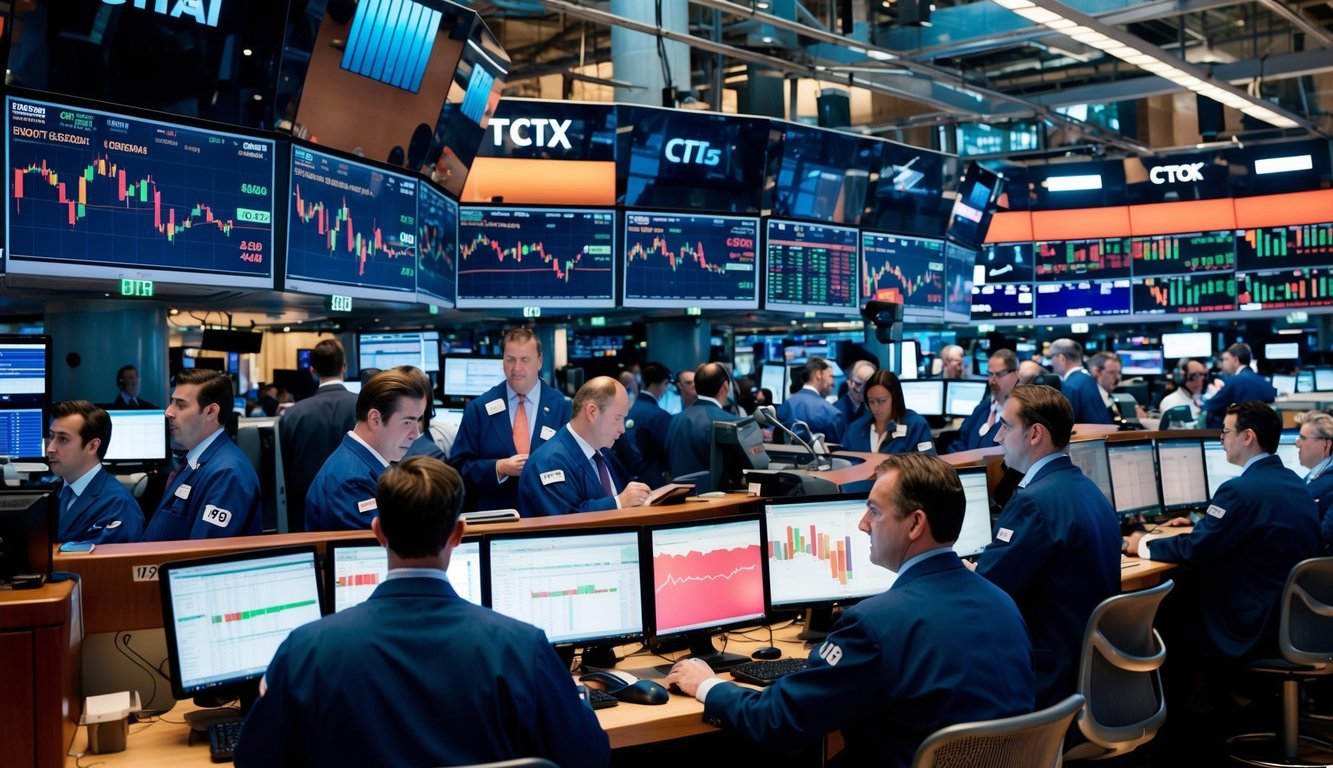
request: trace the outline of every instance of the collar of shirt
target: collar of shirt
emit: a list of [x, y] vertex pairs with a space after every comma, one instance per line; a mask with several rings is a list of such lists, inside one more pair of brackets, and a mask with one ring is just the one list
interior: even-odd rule
[[187, 453], [185, 457], [188, 466], [193, 470], [198, 468], [199, 458], [202, 454], [223, 432], [223, 428], [219, 427], [216, 431], [207, 437]]
[[[525, 396], [525, 403], [530, 404], [535, 410], [540, 400], [541, 386], [538, 382]], [[518, 393], [509, 386], [506, 381], [505, 387], [507, 396], [506, 401], [511, 408], [516, 407], [517, 403]]]
[[909, 569], [918, 563], [928, 558], [945, 554], [945, 553], [954, 554], [952, 547], [945, 545], [940, 547], [920, 553], [910, 558], [900, 566], [897, 575], [899, 579], [908, 572]]
[[385, 581], [408, 578], [428, 578], [437, 579], [448, 583], [447, 573], [442, 569], [428, 567], [424, 568], [404, 567], [389, 570], [385, 577]]
[[654, 403], [660, 404], [660, 399], [645, 389], [641, 389], [639, 393], [640, 394], [651, 398]]
[[884, 433], [882, 439], [876, 429], [875, 421], [872, 419], [869, 425], [869, 436], [870, 452], [874, 453], [878, 453], [881, 446], [885, 443], [893, 439], [893, 431], [886, 428]]
[[1019, 488], [1025, 488], [1036, 474], [1044, 467], [1048, 464], [1064, 454], [1058, 451], [1047, 455], [1037, 460], [1031, 465], [1019, 484]]
[[97, 474], [102, 468], [100, 463], [94, 464], [91, 469], [75, 481], [67, 484], [73, 491], [77, 497], [81, 497], [84, 491]]
[[696, 398], [696, 402], [701, 401], [705, 401], [713, 404], [721, 408], [723, 407], [721, 403], [716, 399], [712, 397], [704, 396], [701, 395]]
[[364, 447], [381, 463], [384, 468], [388, 467], [390, 463], [370, 445], [363, 439], [353, 431], [349, 431], [347, 435]]
[[1083, 367], [1079, 366], [1073, 366], [1067, 370], [1063, 376], [1061, 377], [1062, 381], [1066, 381], [1072, 375], [1079, 372], [1086, 373], [1086, 371]]
[[818, 389], [808, 384], [802, 386], [802, 391], [809, 391], [821, 399], [823, 399], [824, 396], [819, 393]]
[[595, 449], [587, 442], [571, 427], [567, 423], [566, 428], [569, 433], [574, 439], [587, 459], [591, 462], [594, 453], [596, 453]]
[[1107, 391], [1098, 384], [1098, 389], [1102, 399], [1103, 403], [1108, 407], [1110, 406], [1113, 398]]
[[322, 388], [336, 385], [340, 386], [344, 386], [344, 381], [340, 379], [338, 380], [333, 380], [325, 381], [320, 383], [317, 388]]
[[1249, 459], [1241, 468], [1242, 473], [1247, 470], [1250, 466], [1259, 461], [1272, 455], [1271, 453], [1265, 452], [1261, 452]]
[[1321, 476], [1328, 468], [1331, 463], [1333, 463], [1333, 456], [1331, 456], [1326, 458], [1313, 468], [1307, 475], [1307, 481], [1313, 480]]

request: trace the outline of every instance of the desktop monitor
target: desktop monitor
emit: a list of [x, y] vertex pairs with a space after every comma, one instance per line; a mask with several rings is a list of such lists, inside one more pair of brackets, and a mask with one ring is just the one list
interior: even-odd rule
[[1297, 384], [1298, 378], [1296, 374], [1274, 374], [1271, 378], [1271, 382], [1279, 396], [1293, 394], [1297, 392]]
[[293, 548], [254, 550], [201, 559], [163, 563], [158, 572], [172, 691], [176, 699], [213, 694], [220, 698], [241, 697], [242, 715], [258, 695], [258, 683], [279, 647], [293, 629], [321, 618], [320, 593], [314, 546]]
[[1165, 373], [1165, 357], [1161, 348], [1134, 348], [1115, 350], [1122, 363], [1122, 375], [1126, 377], [1137, 376], [1159, 376]]
[[858, 276], [858, 230], [854, 228], [776, 219], [766, 221], [765, 245], [766, 281], [765, 308], [774, 311], [857, 315], [861, 304]]
[[1282, 460], [1285, 467], [1292, 470], [1303, 478], [1309, 470], [1300, 464], [1298, 447], [1296, 445], [1296, 439], [1299, 434], [1298, 429], [1289, 431], [1284, 431], [1281, 435], [1276, 455]]
[[1268, 343], [1264, 344], [1263, 358], [1267, 360], [1288, 360], [1299, 361], [1300, 357], [1300, 344], [1297, 342], [1285, 342], [1281, 343]]
[[0, 335], [0, 456], [14, 460], [45, 461], [44, 439], [50, 402], [52, 360], [51, 337], [44, 335]]
[[52, 572], [52, 535], [57, 519], [53, 495], [43, 491], [0, 488], [0, 584], [5, 584], [19, 574], [47, 576]]
[[946, 416], [963, 417], [970, 416], [985, 397], [988, 389], [988, 382], [975, 380], [945, 380], [945, 399], [944, 412]]
[[[372, 538], [330, 541], [326, 548], [326, 572], [324, 578], [327, 606], [336, 613], [359, 604], [369, 598], [388, 572], [387, 550]], [[449, 582], [460, 597], [477, 605], [483, 605], [482, 570], [482, 543], [480, 538], [465, 539], [453, 550], [447, 574]]]
[[1240, 476], [1242, 468], [1233, 464], [1228, 461], [1220, 441], [1208, 440], [1205, 445], [1204, 455], [1209, 497], [1215, 496], [1219, 487], [1228, 480]]
[[1074, 441], [1069, 444], [1067, 451], [1072, 462], [1090, 479], [1094, 482], [1114, 508], [1115, 503], [1114, 494], [1106, 448], [1106, 438]]
[[389, 332], [360, 332], [357, 337], [358, 370], [372, 369], [386, 370], [401, 365], [409, 365], [428, 373], [439, 372], [440, 344], [438, 331], [432, 330]]
[[1322, 392], [1333, 391], [1333, 368], [1321, 368], [1314, 368], [1314, 388], [1316, 392]]
[[584, 529], [493, 536], [488, 539], [489, 557], [484, 583], [488, 586], [487, 602], [497, 612], [542, 628], [551, 644], [584, 647], [621, 643], [642, 638], [644, 618], [638, 533], [636, 529]]
[[624, 256], [623, 306], [627, 308], [650, 308], [757, 309], [759, 278], [758, 238], [759, 222], [758, 218], [677, 213], [627, 211], [625, 215], [622, 248]]
[[769, 390], [772, 395], [772, 405], [780, 405], [786, 397], [789, 384], [789, 369], [785, 363], [764, 363], [761, 368], [760, 387]]
[[914, 340], [907, 340], [900, 342], [892, 343], [888, 345], [889, 370], [895, 370], [901, 381], [916, 380], [920, 374], [920, 354], [918, 342]]
[[958, 473], [966, 497], [966, 506], [961, 530], [952, 548], [961, 557], [972, 557], [980, 554], [992, 540], [991, 508], [987, 472], [984, 467], [958, 469]]
[[1197, 438], [1157, 439], [1157, 452], [1163, 513], [1174, 516], [1206, 508], [1211, 497], [1208, 488], [1203, 441]]
[[1297, 372], [1296, 389], [1296, 393], [1309, 393], [1315, 391], [1315, 381], [1313, 369], [1302, 369]]
[[1180, 333], [1162, 333], [1162, 339], [1163, 349], [1165, 358], [1169, 360], [1178, 360], [1185, 357], [1200, 358], [1210, 358], [1213, 352], [1212, 337], [1209, 332], [1182, 332]]
[[761, 522], [756, 516], [646, 527], [643, 558], [648, 562], [647, 615], [650, 634], [658, 641], [679, 639], [688, 645], [691, 656], [706, 660], [715, 670], [728, 668], [749, 658], [716, 652], [711, 639], [713, 633], [762, 622], [766, 614], [765, 547]]
[[111, 422], [111, 437], [105, 457], [105, 461], [137, 462], [164, 461], [170, 456], [170, 449], [167, 424], [164, 410], [108, 410]]
[[905, 407], [923, 416], [939, 416], [944, 415], [945, 398], [944, 393], [944, 379], [928, 379], [927, 380], [901, 381]]
[[769, 459], [764, 446], [763, 433], [754, 417], [746, 417], [735, 422], [713, 421], [710, 441], [709, 487], [714, 491], [746, 490], [745, 471], [768, 469]]
[[800, 497], [768, 500], [764, 508], [764, 538], [769, 577], [769, 607], [777, 609], [844, 604], [881, 593], [893, 585], [896, 574], [870, 562], [870, 538], [858, 529], [867, 509], [867, 493], [823, 497], [815, 501]]
[[1158, 514], [1162, 507], [1161, 490], [1159, 486], [1156, 458], [1152, 441], [1137, 441], [1124, 443], [1107, 443], [1106, 449], [1112, 483], [1115, 489], [1114, 511], [1121, 517], [1129, 517], [1140, 514]]
[[505, 379], [502, 359], [447, 356], [443, 360], [443, 395], [450, 397], [475, 397], [481, 395]]

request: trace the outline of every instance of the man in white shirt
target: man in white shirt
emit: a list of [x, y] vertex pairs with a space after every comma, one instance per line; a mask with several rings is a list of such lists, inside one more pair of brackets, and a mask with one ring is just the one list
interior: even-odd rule
[[1184, 406], [1189, 407], [1193, 421], [1197, 421], [1201, 411], [1201, 401], [1200, 396], [1208, 381], [1208, 369], [1203, 363], [1192, 359], [1185, 359], [1177, 368], [1180, 378], [1177, 382], [1176, 390], [1164, 397], [1159, 406], [1162, 415], [1174, 407]]

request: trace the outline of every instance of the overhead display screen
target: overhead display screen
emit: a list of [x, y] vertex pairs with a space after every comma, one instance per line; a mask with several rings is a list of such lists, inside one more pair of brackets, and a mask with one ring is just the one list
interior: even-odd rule
[[1245, 311], [1280, 309], [1292, 309], [1333, 306], [1333, 273], [1328, 269], [1315, 269], [1311, 268], [1240, 273], [1238, 277], [1237, 296], [1239, 309]]
[[957, 168], [957, 159], [948, 155], [892, 142], [884, 142], [880, 171], [868, 202], [869, 212], [860, 224], [866, 228], [942, 238], [949, 221], [953, 201], [944, 197], [944, 190], [951, 187]]
[[781, 130], [781, 141], [770, 149], [768, 160], [772, 184], [765, 184], [766, 206], [774, 216], [856, 225], [861, 219], [870, 183], [871, 170], [880, 166], [883, 141], [856, 136], [842, 131], [795, 124], [774, 123], [774, 127]]
[[765, 308], [782, 311], [815, 312], [855, 314], [859, 311], [858, 266], [857, 253], [858, 231], [854, 228], [769, 219], [767, 223], [765, 246], [767, 282]]
[[1218, 231], [1183, 234], [1159, 235], [1147, 237], [1135, 237], [1131, 239], [1132, 268], [1134, 276], [1165, 275], [1234, 270], [1235, 262], [1235, 233], [1231, 231]]
[[1075, 318], [1126, 315], [1131, 313], [1131, 280], [1118, 280], [1090, 281], [1061, 283], [1039, 283], [1035, 286], [1036, 296], [1036, 318]]
[[1061, 281], [1129, 277], [1131, 263], [1129, 238], [1107, 238], [1099, 239], [1036, 242], [1035, 274], [1038, 281]]
[[946, 234], [947, 238], [970, 248], [978, 248], [984, 240], [994, 211], [993, 201], [1001, 184], [1000, 177], [973, 161], [968, 164], [960, 179]]
[[979, 271], [978, 282], [989, 283], [1031, 283], [1034, 278], [1034, 248], [1032, 242], [991, 243], [984, 247], [977, 260]]
[[10, 273], [76, 277], [131, 278], [194, 284], [202, 280], [237, 288], [273, 288], [274, 141], [48, 102], [9, 97], [6, 101], [8, 165], [7, 269]]
[[973, 321], [982, 320], [1015, 319], [1032, 319], [1034, 314], [1033, 293], [1031, 284], [988, 284], [981, 286], [974, 286], [973, 291], [970, 316]]
[[903, 303], [904, 312], [919, 316], [943, 316], [945, 268], [942, 240], [938, 240], [862, 231], [861, 299]]
[[952, 322], [967, 322], [970, 315], [970, 306], [974, 283], [974, 268], [977, 258], [977, 251], [946, 240], [945, 246], [946, 272], [945, 305], [946, 320]]
[[462, 206], [459, 216], [458, 308], [483, 308], [537, 306], [572, 308], [613, 308], [615, 295], [613, 266], [615, 215], [611, 209], [575, 209], [480, 206]]
[[1236, 266], [1240, 271], [1303, 267], [1316, 267], [1333, 263], [1333, 223], [1280, 227], [1266, 227], [1243, 230], [1236, 233]]
[[1235, 311], [1237, 281], [1233, 274], [1204, 274], [1141, 278], [1134, 281], [1133, 309], [1137, 314], [1191, 314], [1211, 312]]
[[661, 213], [627, 212], [625, 216], [624, 254], [625, 258], [624, 306], [680, 308], [686, 306], [706, 308], [756, 309], [758, 305], [757, 243], [758, 218]]
[[417, 231], [418, 264], [417, 275], [417, 293], [419, 301], [452, 307], [455, 301], [457, 252], [458, 204], [428, 183], [420, 182], [418, 186]]
[[769, 120], [684, 110], [623, 106], [618, 107], [617, 125], [627, 127], [619, 133], [616, 153], [618, 198], [625, 206], [746, 213], [759, 212], [770, 131]]
[[295, 145], [292, 150], [286, 289], [310, 293], [332, 293], [370, 299], [414, 301], [416, 292], [417, 238], [416, 216], [418, 179]]

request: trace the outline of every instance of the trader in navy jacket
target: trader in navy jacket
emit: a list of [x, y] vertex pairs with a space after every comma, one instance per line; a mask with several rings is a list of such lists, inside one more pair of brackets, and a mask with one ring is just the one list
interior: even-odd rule
[[390, 463], [401, 460], [420, 434], [418, 430], [430, 392], [429, 381], [424, 374], [395, 368], [378, 373], [365, 384], [357, 397], [356, 422], [314, 478], [305, 501], [307, 529], [313, 531], [369, 529], [377, 511], [375, 492], [377, 482]]
[[137, 502], [119, 481], [102, 468], [111, 438], [112, 426], [108, 413], [85, 399], [55, 403], [51, 409], [52, 420], [47, 433], [46, 458], [52, 472], [64, 481], [58, 497], [57, 542], [129, 543], [138, 541], [143, 534], [144, 516]]
[[1247, 344], [1238, 342], [1229, 346], [1221, 355], [1221, 369], [1226, 378], [1225, 383], [1214, 380], [1210, 385], [1202, 406], [1206, 416], [1206, 426], [1211, 429], [1221, 428], [1224, 417], [1230, 405], [1253, 400], [1265, 403], [1273, 403], [1277, 396], [1276, 389], [1266, 380], [1251, 369], [1250, 364], [1253, 358], [1251, 350]]
[[637, 468], [630, 468], [633, 477], [652, 487], [658, 487], [671, 479], [667, 476], [668, 458], [667, 438], [673, 416], [660, 406], [660, 402], [669, 386], [671, 373], [662, 363], [650, 362], [642, 368], [643, 385], [629, 411], [625, 435], [622, 440], [633, 440], [640, 463]]
[[842, 447], [847, 451], [876, 452], [885, 454], [910, 452], [935, 453], [935, 445], [926, 419], [905, 406], [903, 391], [897, 375], [890, 371], [880, 370], [871, 375], [865, 385], [865, 396], [868, 412], [849, 426], [844, 434]]
[[823, 433], [826, 442], [841, 443], [847, 424], [844, 414], [825, 399], [832, 390], [834, 381], [833, 370], [827, 360], [817, 356], [811, 358], [800, 371], [801, 389], [788, 396], [778, 408], [777, 415], [787, 428], [795, 429], [797, 420], [808, 425], [812, 433]]
[[542, 757], [566, 768], [599, 768], [609, 763], [609, 741], [590, 708], [580, 702], [571, 678], [541, 630], [460, 599], [445, 573], [465, 528], [458, 518], [464, 489], [457, 471], [430, 457], [412, 457], [380, 477], [375, 496], [381, 510], [371, 529], [387, 550], [389, 574], [364, 603], [295, 629], [277, 650], [264, 679], [263, 693], [243, 725], [235, 757], [237, 767], [298, 765], [417, 766], [478, 764], [527, 757]]
[[865, 396], [865, 389], [867, 380], [876, 370], [875, 363], [864, 360], [859, 360], [852, 365], [846, 379], [847, 392], [833, 404], [843, 415], [845, 423], [849, 425], [866, 413]]
[[1300, 428], [1297, 443], [1301, 465], [1310, 469], [1305, 479], [1306, 488], [1316, 504], [1321, 521], [1321, 537], [1325, 551], [1333, 546], [1333, 493], [1333, 416], [1320, 411], [1311, 411], [1298, 415], [1296, 420]]
[[643, 483], [626, 481], [627, 475], [607, 449], [623, 434], [625, 418], [629, 410], [629, 399], [625, 388], [612, 377], [601, 376], [586, 382], [576, 393], [569, 423], [533, 454], [519, 480], [520, 512], [524, 517], [546, 516], [638, 506], [647, 499], [650, 489]]
[[996, 439], [1003, 448], [1006, 465], [1025, 474], [997, 520], [994, 541], [980, 554], [977, 571], [1013, 597], [1024, 617], [1033, 645], [1038, 707], [1048, 707], [1075, 692], [1082, 639], [1091, 611], [1103, 600], [1120, 592], [1120, 534], [1118, 522], [1107, 500], [1065, 453], [1074, 423], [1069, 403], [1056, 389], [1042, 385], [1016, 385], [1003, 407]]
[[223, 420], [233, 407], [232, 379], [218, 371], [195, 368], [183, 370], [175, 376], [175, 385], [165, 414], [174, 445], [187, 451], [184, 460], [173, 473], [166, 486], [162, 500], [147, 525], [143, 540], [148, 541], [213, 538], [260, 534], [261, 530], [260, 484], [254, 466], [224, 431]]
[[668, 430], [666, 442], [669, 472], [675, 478], [710, 469], [710, 444], [713, 421], [735, 422], [740, 419], [722, 408], [731, 389], [730, 377], [722, 364], [713, 362], [701, 365], [693, 372], [692, 380], [696, 395], [694, 401], [673, 417]]
[[314, 478], [327, 460], [340, 445], [346, 433], [355, 426], [357, 395], [347, 390], [343, 383], [347, 368], [344, 348], [337, 339], [327, 338], [317, 343], [310, 353], [310, 369], [318, 377], [319, 385], [315, 393], [294, 404], [279, 415], [278, 426], [286, 485], [289, 523], [292, 530], [305, 530], [305, 498]]
[[1051, 368], [1062, 379], [1061, 392], [1072, 406], [1074, 423], [1113, 424], [1111, 415], [1102, 399], [1100, 390], [1095, 380], [1083, 367], [1083, 350], [1080, 344], [1072, 339], [1062, 338], [1050, 343]]
[[503, 365], [505, 380], [469, 403], [464, 412], [450, 456], [450, 463], [461, 472], [468, 490], [467, 506], [471, 509], [515, 509], [519, 508], [518, 481], [531, 452], [548, 440], [570, 419], [570, 406], [567, 398], [539, 378], [542, 362], [541, 342], [529, 328], [515, 328], [505, 332]]
[[994, 446], [1000, 413], [1009, 394], [1018, 382], [1019, 359], [1012, 350], [1000, 349], [990, 356], [987, 369], [988, 390], [987, 394], [960, 427], [958, 437], [948, 446], [947, 453]]
[[859, 528], [869, 536], [871, 562], [899, 574], [890, 589], [844, 612], [823, 644], [809, 654], [809, 666], [759, 691], [716, 679], [706, 663], [698, 659], [678, 662], [666, 679], [703, 702], [706, 723], [731, 728], [765, 748], [778, 749], [815, 742], [832, 730], [841, 730], [847, 745], [834, 764], [907, 768], [921, 742], [935, 730], [957, 723], [1006, 717], [1033, 711], [1034, 697], [1030, 644], [1016, 605], [1004, 592], [968, 570], [950, 547], [961, 528], [966, 501], [957, 472], [941, 459], [921, 454], [899, 454], [888, 456], [879, 469]]

